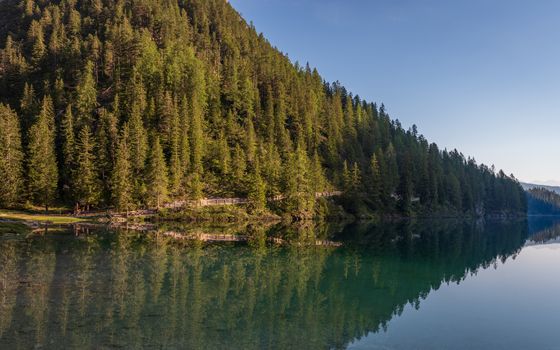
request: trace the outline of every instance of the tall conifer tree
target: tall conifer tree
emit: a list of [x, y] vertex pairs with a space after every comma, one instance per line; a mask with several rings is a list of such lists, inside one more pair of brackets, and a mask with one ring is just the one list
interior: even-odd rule
[[66, 196], [71, 189], [75, 166], [75, 151], [76, 153], [75, 144], [75, 138], [74, 119], [72, 111], [72, 106], [68, 105], [62, 119], [60, 129], [61, 127], [62, 139], [62, 156], [64, 167], [61, 172], [63, 184], [63, 189]]
[[154, 205], [159, 209], [160, 207], [167, 198], [168, 194], [168, 173], [162, 148], [158, 137], [155, 137], [150, 150], [150, 154], [148, 159], [147, 172], [147, 176], [149, 184], [148, 190], [149, 202]]
[[28, 174], [29, 178], [29, 190], [31, 197], [36, 203], [44, 206], [46, 211], [56, 198], [56, 193], [58, 178], [58, 171], [55, 150], [54, 112], [51, 97], [45, 96], [43, 100], [41, 111], [36, 122], [31, 128], [29, 134]]
[[0, 207], [11, 207], [22, 201], [23, 179], [23, 157], [20, 127], [17, 114], [8, 106], [0, 104], [0, 193]]
[[260, 173], [261, 172], [259, 163], [257, 160], [252, 168], [252, 172], [250, 182], [248, 197], [250, 208], [254, 213], [261, 213], [265, 210], [266, 206], [266, 189]]
[[147, 139], [147, 135], [142, 118], [141, 119], [140, 111], [134, 108], [129, 120], [129, 133], [128, 142], [130, 155], [131, 167], [133, 176], [134, 186], [135, 201], [139, 203], [143, 202], [146, 193], [145, 176], [145, 168], [148, 148]]
[[94, 111], [97, 106], [97, 94], [96, 83], [93, 70], [94, 66], [92, 62], [88, 61], [85, 66], [77, 88], [76, 104], [78, 127], [81, 127], [85, 125], [90, 125], [93, 119], [93, 115]]
[[119, 211], [124, 211], [128, 212], [133, 206], [133, 198], [132, 193], [133, 189], [132, 176], [132, 170], [130, 158], [129, 145], [128, 125], [126, 123], [123, 127], [117, 146], [116, 152], [115, 163], [111, 178], [112, 202]]
[[76, 171], [74, 177], [74, 196], [77, 202], [89, 209], [89, 205], [96, 205], [100, 198], [100, 189], [99, 182], [96, 170], [96, 159], [94, 155], [94, 151], [92, 139], [89, 127], [86, 125], [80, 131], [77, 145], [76, 164]]

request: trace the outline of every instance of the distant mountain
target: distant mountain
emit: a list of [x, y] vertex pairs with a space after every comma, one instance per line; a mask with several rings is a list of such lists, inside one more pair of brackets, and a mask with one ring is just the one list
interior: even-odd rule
[[522, 183], [520, 183], [524, 190], [528, 191], [529, 190], [536, 188], [543, 188], [556, 193], [559, 194], [560, 194], [560, 186], [556, 186], [544, 185], [535, 184], [520, 182]]

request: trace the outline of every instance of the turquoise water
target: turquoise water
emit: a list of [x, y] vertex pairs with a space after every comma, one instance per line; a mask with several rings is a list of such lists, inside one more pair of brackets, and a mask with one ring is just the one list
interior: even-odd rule
[[[392, 224], [365, 224], [342, 227], [244, 227], [232, 229], [247, 236], [249, 242], [209, 243], [169, 238], [162, 227], [157, 233], [99, 227], [53, 227], [30, 234], [3, 234], [0, 238], [0, 348], [90, 349], [133, 348], [178, 349], [560, 349], [560, 246], [557, 242], [560, 230], [554, 220], [533, 220], [529, 222], [438, 221]], [[340, 247], [314, 245], [317, 240], [343, 243]], [[215, 232], [216, 228], [195, 228], [195, 232]], [[282, 245], [271, 243], [269, 237], [281, 238]]]

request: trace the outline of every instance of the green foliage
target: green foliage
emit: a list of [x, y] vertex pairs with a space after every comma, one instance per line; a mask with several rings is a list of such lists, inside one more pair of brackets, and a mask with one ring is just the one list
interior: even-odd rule
[[93, 144], [91, 134], [88, 126], [86, 124], [79, 133], [76, 161], [76, 172], [74, 176], [74, 197], [77, 202], [88, 207], [91, 205], [96, 205], [100, 198], [100, 188], [96, 170], [96, 160], [93, 151]]
[[181, 194], [181, 185], [184, 174], [183, 168], [181, 165], [181, 128], [179, 115], [177, 109], [172, 110], [170, 133], [169, 148], [170, 157], [169, 158], [169, 190], [172, 195], [177, 196]]
[[5, 105], [0, 104], [0, 179], [0, 206], [5, 207], [12, 207], [18, 203], [22, 202], [21, 196], [23, 192], [23, 154], [20, 128], [17, 114], [12, 109]]
[[168, 177], [166, 165], [162, 148], [158, 137], [156, 137], [152, 143], [148, 160], [147, 171], [147, 177], [149, 185], [148, 190], [148, 203], [157, 208], [160, 208], [161, 204], [167, 199], [168, 193]]
[[133, 107], [133, 110], [129, 120], [128, 142], [130, 155], [130, 159], [132, 171], [133, 185], [135, 196], [135, 201], [141, 203], [144, 201], [146, 192], [145, 179], [145, 167], [148, 149], [147, 135], [142, 118], [141, 119], [140, 111]]
[[47, 211], [50, 204], [52, 204], [56, 197], [56, 193], [58, 177], [58, 170], [55, 149], [54, 115], [52, 101], [49, 96], [43, 99], [42, 108], [36, 122], [31, 128], [29, 134], [28, 167], [28, 176], [30, 197], [38, 204], [43, 205]]
[[43, 28], [40, 22], [33, 20], [31, 23], [28, 33], [28, 40], [31, 46], [31, 62], [34, 68], [40, 68], [43, 59], [45, 54], [46, 49], [44, 41], [44, 37]]
[[298, 146], [295, 153], [289, 155], [288, 165], [285, 169], [284, 175], [286, 203], [286, 211], [296, 218], [308, 218], [314, 216], [315, 194], [311, 182], [311, 178], [309, 160], [305, 152], [301, 146]]
[[[333, 190], [345, 190], [346, 205], [381, 214], [432, 212], [444, 209], [462, 213], [524, 212], [527, 200], [516, 179], [482, 165], [456, 151], [442, 151], [419, 135], [415, 126], [408, 130], [389, 116], [384, 105], [379, 106], [354, 96], [338, 83], [327, 84], [315, 69], [294, 64], [242, 19], [226, 0], [167, 1], [147, 0], [140, 3], [94, 1], [87, 3], [26, 0], [20, 4], [9, 0], [2, 5], [9, 15], [0, 18], [0, 69], [0, 102], [16, 108], [21, 128], [21, 142], [29, 166], [22, 182], [29, 183], [29, 198], [46, 205], [59, 196], [67, 204], [74, 200], [122, 209], [162, 204], [165, 200], [197, 199], [225, 196], [249, 196], [258, 210], [273, 197], [284, 199], [276, 206], [294, 217], [311, 217], [315, 211], [315, 193]], [[94, 184], [100, 193], [97, 199], [84, 194], [85, 183]], [[39, 98], [53, 94], [54, 102], [40, 110]], [[83, 130], [89, 130], [87, 158], [83, 153]], [[148, 146], [148, 140], [160, 140], [158, 153]], [[93, 168], [84, 179], [79, 167]], [[155, 176], [167, 188], [150, 183]]]
[[117, 146], [115, 165], [112, 173], [111, 180], [112, 202], [118, 210], [128, 212], [133, 206], [133, 198], [132, 193], [133, 189], [132, 178], [132, 172], [130, 159], [129, 144], [128, 126], [126, 123], [123, 127]]
[[77, 85], [77, 90], [75, 102], [77, 114], [77, 126], [80, 128], [86, 125], [91, 125], [93, 117], [93, 113], [97, 105], [97, 93], [96, 86], [93, 74], [93, 69], [94, 67], [92, 62], [88, 61], [85, 66], [78, 86]]
[[75, 145], [76, 147], [75, 138], [74, 119], [72, 111], [72, 106], [68, 105], [62, 119], [60, 131], [62, 139], [62, 157], [64, 162], [64, 166], [61, 170], [63, 185], [63, 190], [67, 196], [64, 197], [71, 197], [68, 193], [70, 188], [73, 186], [72, 182], [74, 174], [73, 170], [75, 169]]
[[252, 174], [250, 180], [250, 189], [248, 195], [249, 204], [250, 208], [253, 213], [261, 213], [265, 211], [266, 207], [266, 188], [260, 173], [261, 173], [260, 167], [258, 162], [256, 162], [253, 167]]
[[382, 182], [380, 166], [375, 153], [371, 156], [370, 165], [370, 175], [369, 173], [370, 178], [368, 184], [368, 193], [371, 200], [374, 206], [379, 207], [380, 205], [381, 192]]

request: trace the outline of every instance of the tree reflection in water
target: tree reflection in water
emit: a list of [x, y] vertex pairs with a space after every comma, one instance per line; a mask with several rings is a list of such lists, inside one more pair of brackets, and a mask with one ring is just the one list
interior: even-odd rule
[[[335, 234], [334, 239], [344, 241], [344, 247], [325, 247], [312, 244], [318, 238], [333, 237], [328, 226], [271, 227], [248, 226], [240, 229], [248, 238], [247, 243], [208, 244], [196, 241], [178, 241], [162, 234], [100, 228], [78, 236], [61, 232], [18, 241], [0, 240], [0, 348], [97, 348], [116, 347], [135, 348], [250, 349], [273, 348], [342, 348], [353, 339], [382, 328], [409, 303], [419, 307], [421, 300], [444, 283], [458, 283], [469, 275], [518, 253], [528, 235], [527, 222], [491, 223], [452, 221], [411, 223], [351, 225]], [[282, 237], [287, 244], [280, 246], [270, 243], [269, 236]]]

